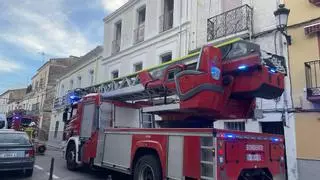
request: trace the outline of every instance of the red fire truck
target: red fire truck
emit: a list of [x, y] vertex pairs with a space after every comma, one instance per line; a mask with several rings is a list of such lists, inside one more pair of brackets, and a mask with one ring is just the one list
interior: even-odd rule
[[[263, 60], [259, 46], [255, 44], [241, 40], [235, 40], [218, 46], [206, 45], [200, 51], [180, 59], [124, 77], [115, 79], [88, 89], [98, 93], [90, 93], [82, 97], [80, 101], [71, 103], [65, 108], [64, 119], [67, 125], [65, 130], [67, 139], [64, 154], [68, 169], [73, 170], [82, 165], [102, 168], [127, 174], [132, 176], [134, 180], [189, 179], [235, 180], [260, 179], [286, 180], [284, 136], [213, 129], [213, 121], [220, 119], [240, 119], [253, 118], [256, 97], [270, 99], [281, 97], [284, 90], [284, 74], [279, 72], [281, 68], [272, 65], [272, 61]], [[67, 97], [71, 99], [80, 99], [76, 93]]]

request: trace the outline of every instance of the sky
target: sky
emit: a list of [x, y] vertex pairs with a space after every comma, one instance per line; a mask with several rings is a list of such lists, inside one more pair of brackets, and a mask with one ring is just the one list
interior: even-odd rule
[[99, 45], [103, 45], [103, 18], [129, 0], [32, 0], [0, 0], [0, 94], [8, 89], [21, 88], [25, 87], [31, 83], [31, 79], [41, 65], [50, 58], [74, 56], [82, 56]]

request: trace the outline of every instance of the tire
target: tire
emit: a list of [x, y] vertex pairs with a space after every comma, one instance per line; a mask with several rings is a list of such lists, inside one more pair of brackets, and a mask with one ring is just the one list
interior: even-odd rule
[[33, 174], [33, 169], [27, 169], [26, 171], [25, 169], [24, 176], [27, 177], [31, 177]]
[[72, 171], [75, 171], [77, 167], [76, 160], [75, 162], [76, 154], [76, 149], [74, 144], [71, 144], [67, 149], [66, 156], [66, 160], [67, 168]]
[[134, 167], [134, 169], [133, 180], [162, 180], [162, 176], [161, 167], [160, 163], [156, 157], [152, 155], [146, 155], [139, 158]]
[[38, 149], [38, 153], [43, 154], [44, 154], [45, 150], [46, 150], [45, 146], [39, 146]]

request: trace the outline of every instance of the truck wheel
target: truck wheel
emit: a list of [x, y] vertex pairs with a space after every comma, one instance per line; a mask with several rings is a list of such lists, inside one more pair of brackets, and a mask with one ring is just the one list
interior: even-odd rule
[[66, 157], [67, 168], [72, 171], [76, 170], [77, 165], [75, 160], [76, 156], [76, 150], [75, 145], [72, 144], [67, 148]]
[[133, 176], [134, 176], [133, 180], [160, 180], [162, 179], [161, 168], [160, 164], [156, 157], [152, 155], [145, 155], [140, 158], [135, 165], [134, 169], [134, 173]]

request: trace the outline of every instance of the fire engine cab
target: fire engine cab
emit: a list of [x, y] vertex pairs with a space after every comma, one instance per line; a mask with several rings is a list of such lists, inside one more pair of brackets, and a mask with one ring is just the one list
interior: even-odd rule
[[238, 39], [217, 46], [209, 45], [204, 46], [200, 51], [170, 62], [92, 87], [75, 91], [69, 94], [67, 99], [71, 100], [64, 113], [64, 119], [66, 123], [65, 134], [67, 141], [64, 152], [68, 170], [74, 170], [78, 167], [86, 164], [90, 167], [98, 167], [130, 175], [136, 180], [186, 179], [223, 180], [272, 179], [279, 180], [286, 179], [284, 136], [213, 129], [213, 121], [221, 119], [242, 119], [253, 118], [256, 97], [270, 99], [281, 97], [284, 90], [284, 73], [280, 72], [280, 68], [263, 59], [260, 48], [257, 44]]

